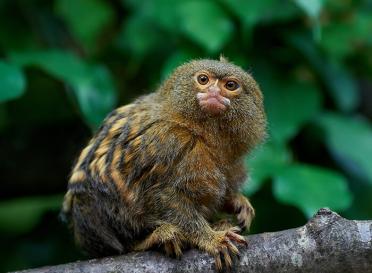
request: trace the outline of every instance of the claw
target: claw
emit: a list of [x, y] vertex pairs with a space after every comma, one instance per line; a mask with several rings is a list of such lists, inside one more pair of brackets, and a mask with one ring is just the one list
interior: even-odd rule
[[221, 271], [222, 269], [222, 263], [220, 255], [220, 253], [219, 253], [215, 255], [215, 264], [217, 271]]
[[236, 227], [232, 227], [229, 231], [236, 233], [239, 233], [241, 230], [242, 229], [238, 226], [234, 226]]
[[236, 209], [235, 211], [238, 222], [238, 224], [242, 229], [243, 231], [248, 230], [249, 230], [253, 217], [254, 219], [255, 213], [254, 209], [248, 199], [240, 194], [236, 197], [235, 201], [235, 205]]
[[232, 260], [229, 253], [227, 248], [224, 248], [222, 251], [222, 253], [224, 258], [225, 264], [227, 268], [231, 268], [232, 264]]
[[240, 227], [233, 227], [226, 230], [222, 233], [218, 244], [215, 249], [209, 253], [213, 253], [215, 259], [215, 263], [216, 269], [220, 272], [224, 268], [226, 272], [231, 270], [233, 263], [233, 256], [239, 256], [239, 251], [237, 247], [234, 242], [241, 244], [246, 244], [246, 241], [244, 237], [236, 233], [240, 231]]
[[174, 246], [174, 253], [177, 259], [180, 259], [182, 255], [182, 250], [180, 244], [181, 243], [176, 242], [178, 243], [176, 243], [172, 246]]
[[242, 236], [233, 231], [234, 228], [232, 229], [231, 230], [227, 232], [226, 236], [231, 240], [236, 242], [240, 244], [247, 245], [247, 243], [246, 239]]
[[179, 260], [182, 255], [182, 251], [180, 245], [180, 243], [178, 242], [169, 241], [164, 243], [164, 248], [165, 252], [168, 257], [178, 258]]
[[228, 247], [231, 252], [235, 255], [238, 255], [239, 253], [239, 251], [237, 247], [230, 241], [226, 242], [228, 243]]

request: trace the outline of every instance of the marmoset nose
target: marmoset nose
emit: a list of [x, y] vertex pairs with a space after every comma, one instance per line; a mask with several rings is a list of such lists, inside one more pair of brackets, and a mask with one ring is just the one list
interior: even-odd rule
[[208, 88], [208, 93], [212, 94], [210, 95], [215, 95], [215, 96], [220, 94], [221, 90], [217, 85], [213, 85]]

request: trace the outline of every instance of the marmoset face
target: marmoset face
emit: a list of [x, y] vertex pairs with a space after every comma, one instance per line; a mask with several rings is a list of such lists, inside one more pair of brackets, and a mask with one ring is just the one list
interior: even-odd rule
[[207, 113], [214, 115], [218, 115], [226, 111], [230, 107], [231, 103], [231, 99], [237, 97], [241, 94], [242, 90], [240, 81], [237, 77], [233, 76], [219, 77], [212, 72], [205, 70], [203, 70], [196, 73], [194, 77], [195, 85], [198, 90], [196, 96], [201, 109]]
[[208, 60], [196, 60], [185, 64], [177, 68], [168, 79], [164, 89], [164, 96], [169, 100], [171, 108], [189, 118], [203, 119], [206, 118], [214, 118], [226, 120], [249, 118], [262, 113], [263, 107], [263, 100], [261, 92], [256, 82], [251, 75], [246, 72], [240, 67], [226, 61]]

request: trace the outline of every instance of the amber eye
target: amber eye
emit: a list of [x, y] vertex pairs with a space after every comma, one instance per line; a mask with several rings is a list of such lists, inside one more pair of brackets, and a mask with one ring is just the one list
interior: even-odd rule
[[239, 88], [239, 84], [235, 81], [228, 81], [227, 83], [226, 81], [225, 88], [231, 91], [233, 91]]
[[198, 83], [202, 85], [206, 85], [209, 81], [209, 77], [205, 74], [201, 74], [199, 75], [198, 75], [197, 79]]

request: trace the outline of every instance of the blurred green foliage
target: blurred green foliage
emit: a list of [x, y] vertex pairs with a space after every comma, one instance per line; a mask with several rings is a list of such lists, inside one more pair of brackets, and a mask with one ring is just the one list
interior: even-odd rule
[[128, 103], [141, 94], [151, 92], [177, 65], [194, 58], [218, 58], [221, 52], [232, 61], [251, 72], [263, 90], [269, 123], [270, 136], [265, 144], [255, 150], [246, 160], [250, 173], [250, 183], [245, 184], [242, 192], [251, 197], [257, 210], [253, 231], [258, 232], [280, 229], [301, 224], [319, 208], [327, 206], [353, 219], [372, 218], [372, 3], [367, 0], [186, 0], [182, 1], [160, 0], [13, 0], [2, 0], [0, 4], [0, 130], [1, 167], [0, 238], [3, 243], [0, 249], [0, 270], [9, 270], [69, 261], [80, 258], [69, 233], [57, 220], [59, 206], [73, 160], [107, 113], [117, 106]]

